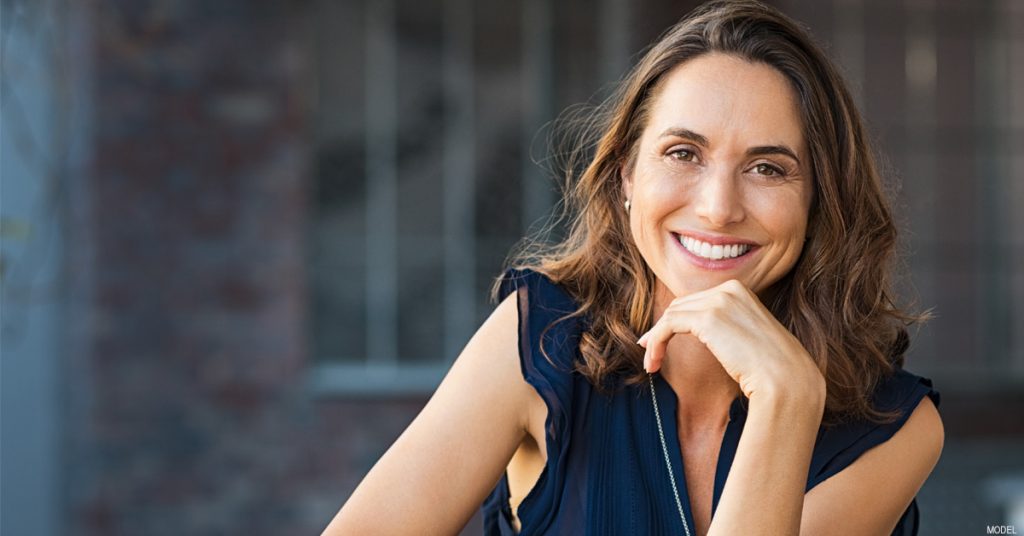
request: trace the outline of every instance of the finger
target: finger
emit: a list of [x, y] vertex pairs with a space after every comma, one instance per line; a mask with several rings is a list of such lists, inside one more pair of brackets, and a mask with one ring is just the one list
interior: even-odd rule
[[695, 306], [693, 311], [667, 309], [655, 323], [640, 339], [641, 346], [645, 347], [644, 362], [644, 367], [647, 372], [652, 373], [660, 369], [666, 354], [668, 341], [677, 333], [688, 333], [690, 328], [688, 323], [677, 324], [677, 313], [690, 313], [691, 322], [694, 312], [701, 311], [703, 307]]
[[651, 330], [646, 334], [644, 365], [645, 370], [650, 373], [660, 370], [666, 354], [668, 341], [677, 333], [691, 333], [693, 323], [696, 317], [694, 312], [673, 312], [665, 314]]
[[764, 330], [774, 328], [776, 324], [781, 326], [772, 314], [759, 302], [750, 300], [744, 297], [723, 293], [707, 295], [701, 299], [673, 303], [665, 313], [690, 312], [702, 312], [707, 317], [705, 321], [724, 327], [729, 327], [734, 331], [750, 332], [765, 332]]
[[646, 348], [650, 341], [650, 337], [656, 326], [660, 324], [667, 314], [676, 311], [696, 311], [709, 309], [712, 304], [706, 303], [716, 294], [703, 294], [706, 291], [702, 291], [703, 295], [684, 301], [681, 297], [671, 303], [669, 307], [664, 310], [661, 316], [657, 319], [652, 327], [647, 332], [643, 333], [636, 343], [641, 346]]
[[[662, 315], [655, 323], [656, 326], [665, 315], [671, 311], [693, 311], [707, 309], [714, 305], [714, 303], [709, 303], [709, 300], [719, 300], [723, 291], [722, 292], [721, 285], [693, 293], [683, 297], [675, 298], [663, 312]], [[637, 344], [646, 348], [649, 341], [649, 336], [654, 327], [654, 325], [637, 340]]]
[[720, 318], [725, 317], [742, 321], [748, 324], [755, 319], [770, 313], [759, 303], [755, 303], [746, 297], [726, 292], [717, 292], [686, 300], [681, 300], [674, 302], [666, 309], [666, 313], [670, 312], [695, 311], [717, 312]]
[[677, 333], [677, 326], [673, 323], [674, 315], [664, 315], [650, 332], [646, 342], [645, 363], [645, 370], [649, 373], [657, 372], [661, 367], [667, 348], [668, 341]]

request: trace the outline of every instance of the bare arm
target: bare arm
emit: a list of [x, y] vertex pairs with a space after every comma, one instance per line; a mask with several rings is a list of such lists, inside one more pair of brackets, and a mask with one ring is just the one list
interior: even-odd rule
[[800, 535], [807, 536], [850, 536], [857, 535], [888, 536], [937, 463], [944, 444], [944, 428], [938, 411], [931, 399], [926, 396], [921, 401], [906, 422], [892, 438], [864, 453], [851, 465], [813, 488], [806, 495]]
[[866, 452], [851, 465], [804, 494], [812, 449], [821, 415], [813, 404], [789, 403], [769, 396], [757, 401], [751, 399], [749, 413], [735, 459], [708, 534], [721, 534], [862, 535], [885, 536], [891, 533], [900, 517], [924, 483], [939, 459], [944, 441], [942, 420], [930, 398], [925, 397], [898, 432], [886, 442]]
[[326, 535], [361, 534], [456, 534], [468, 521], [498, 480], [527, 431], [530, 401], [539, 396], [525, 381], [520, 370], [518, 350], [518, 317], [515, 293], [503, 301], [470, 341], [424, 409], [370, 471], [322, 534]]
[[709, 536], [738, 534], [793, 535], [799, 534], [806, 482], [814, 444], [824, 408], [824, 388], [819, 396], [809, 396], [805, 393], [785, 393], [763, 392], [750, 398], [748, 415], [732, 466], [708, 533]]

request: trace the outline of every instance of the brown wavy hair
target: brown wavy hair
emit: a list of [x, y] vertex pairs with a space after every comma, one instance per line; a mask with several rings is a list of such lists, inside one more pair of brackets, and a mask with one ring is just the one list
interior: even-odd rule
[[[808, 225], [809, 239], [793, 269], [763, 294], [764, 305], [806, 347], [826, 379], [827, 395], [823, 425], [859, 419], [880, 423], [893, 421], [899, 414], [874, 407], [870, 398], [878, 383], [902, 366], [909, 343], [907, 327], [928, 317], [906, 313], [893, 301], [892, 268], [898, 235], [862, 119], [838, 70], [801, 26], [775, 9], [755, 1], [713, 1], [704, 5], [667, 30], [647, 51], [619, 85], [615, 93], [595, 110], [577, 108], [562, 118], [571, 128], [557, 143], [570, 147], [560, 172], [565, 180], [561, 212], [539, 234], [523, 241], [510, 257], [509, 266], [534, 269], [562, 286], [576, 299], [579, 309], [570, 316], [586, 317], [589, 327], [581, 336], [576, 370], [602, 391], [614, 385], [634, 385], [647, 379], [642, 367], [643, 350], [634, 341], [653, 324], [655, 278], [631, 238], [619, 170], [632, 166], [649, 111], [664, 75], [676, 66], [701, 55], [718, 52], [769, 65], [783, 74], [796, 93], [815, 184]], [[568, 231], [560, 241], [550, 242], [545, 237], [562, 222]]]

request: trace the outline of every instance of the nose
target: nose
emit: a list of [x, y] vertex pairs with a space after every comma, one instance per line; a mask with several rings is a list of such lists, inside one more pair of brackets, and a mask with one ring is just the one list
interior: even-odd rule
[[696, 215], [711, 225], [717, 227], [723, 227], [743, 220], [745, 214], [742, 204], [742, 198], [737, 182], [737, 178], [729, 170], [721, 168], [705, 175], [699, 185], [696, 200]]

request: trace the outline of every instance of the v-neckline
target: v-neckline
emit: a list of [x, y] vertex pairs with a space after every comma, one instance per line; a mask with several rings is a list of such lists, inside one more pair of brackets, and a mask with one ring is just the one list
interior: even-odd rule
[[[678, 399], [674, 390], [660, 374], [655, 374], [656, 394], [659, 400], [659, 406], [670, 408], [662, 413], [662, 426], [665, 432], [669, 458], [672, 464], [672, 472], [676, 481], [687, 524], [692, 528], [691, 534], [695, 536], [696, 528], [683, 464], [682, 449], [679, 439], [677, 424]], [[715, 472], [712, 500], [712, 520], [727, 476], [732, 464], [746, 415], [742, 404], [743, 396], [739, 395], [730, 405], [729, 418], [719, 451]], [[668, 438], [674, 438], [670, 442]]]

